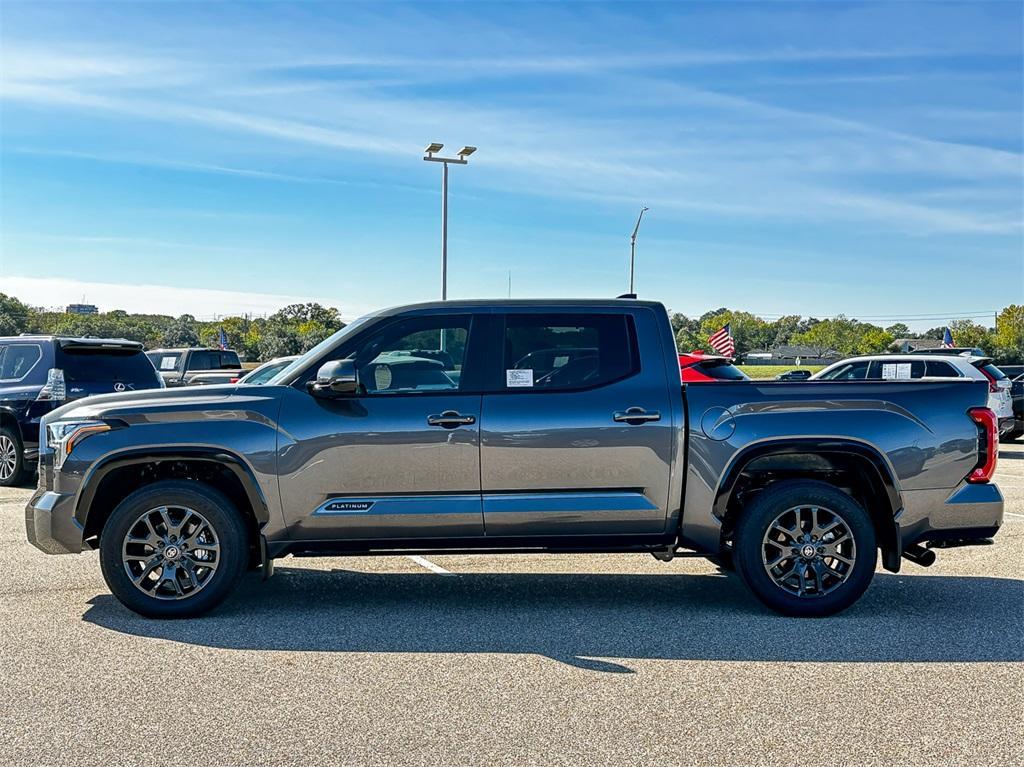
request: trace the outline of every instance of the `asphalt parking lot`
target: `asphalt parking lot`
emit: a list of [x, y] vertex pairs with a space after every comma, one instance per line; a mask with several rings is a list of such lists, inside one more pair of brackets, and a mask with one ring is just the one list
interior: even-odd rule
[[0, 764], [424, 764], [951, 764], [1016, 764], [1024, 750], [1024, 444], [1002, 448], [998, 482], [1007, 500], [1007, 520], [994, 546], [939, 552], [938, 564], [926, 570], [906, 562], [899, 576], [880, 571], [866, 596], [850, 611], [828, 620], [797, 620], [769, 614], [748, 596], [737, 579], [698, 559], [662, 564], [647, 556], [503, 556], [282, 560], [272, 581], [249, 577], [239, 594], [209, 618], [160, 623], [124, 610], [105, 589], [95, 554], [50, 558], [27, 544], [22, 524], [28, 488], [0, 489]]

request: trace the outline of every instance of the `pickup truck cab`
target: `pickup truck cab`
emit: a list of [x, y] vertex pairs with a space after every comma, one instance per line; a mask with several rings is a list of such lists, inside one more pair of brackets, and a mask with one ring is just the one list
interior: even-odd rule
[[231, 350], [194, 347], [190, 348], [154, 349], [146, 353], [168, 387], [204, 384], [214, 384], [235, 383], [245, 374], [237, 352]]
[[47, 415], [40, 453], [40, 486], [25, 510], [29, 541], [49, 554], [99, 549], [102, 571], [112, 592], [129, 608], [149, 616], [192, 616], [211, 609], [229, 594], [247, 566], [271, 573], [275, 557], [442, 552], [637, 552], [668, 561], [680, 556], [705, 556], [736, 572], [763, 603], [790, 615], [827, 615], [853, 604], [870, 584], [880, 552], [883, 567], [897, 572], [903, 557], [928, 566], [937, 547], [989, 542], [1002, 523], [1003, 499], [991, 479], [996, 459], [995, 420], [986, 408], [987, 386], [971, 380], [789, 383], [750, 381], [681, 384], [676, 346], [665, 308], [654, 301], [620, 300], [447, 301], [388, 309], [360, 318], [299, 358], [263, 386], [211, 386], [92, 398]]

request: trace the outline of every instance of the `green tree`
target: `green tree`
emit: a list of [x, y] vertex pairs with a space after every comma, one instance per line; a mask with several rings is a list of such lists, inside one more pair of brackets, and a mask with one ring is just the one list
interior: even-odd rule
[[983, 349], [987, 354], [991, 353], [994, 345], [991, 331], [987, 328], [968, 319], [950, 321], [949, 328], [955, 347], [977, 347]]
[[186, 314], [177, 318], [163, 330], [160, 339], [160, 345], [166, 347], [186, 347], [199, 345], [200, 340], [195, 318]]
[[29, 330], [33, 312], [29, 306], [12, 296], [0, 293], [0, 335], [16, 335]]
[[995, 354], [1000, 362], [1011, 364], [1021, 364], [1024, 360], [1024, 305], [1010, 305], [1002, 310], [997, 317], [995, 331], [992, 337]]
[[912, 334], [908, 326], [903, 323], [895, 323], [884, 330], [895, 339], [900, 338], [913, 338], [917, 336]]

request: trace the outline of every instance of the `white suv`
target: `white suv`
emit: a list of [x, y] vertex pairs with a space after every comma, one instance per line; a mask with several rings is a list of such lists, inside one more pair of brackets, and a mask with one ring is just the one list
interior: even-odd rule
[[832, 364], [811, 376], [810, 380], [880, 380], [965, 378], [987, 382], [989, 387], [988, 407], [997, 415], [1001, 435], [1014, 427], [1010, 379], [992, 363], [991, 358], [971, 355], [905, 354], [886, 354], [849, 358]]

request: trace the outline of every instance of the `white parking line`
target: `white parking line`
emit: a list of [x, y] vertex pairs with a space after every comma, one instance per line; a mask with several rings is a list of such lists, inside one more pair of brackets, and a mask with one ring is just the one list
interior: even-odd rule
[[416, 555], [408, 555], [407, 558], [427, 569], [437, 574], [441, 575], [452, 576], [457, 574], [451, 572], [427, 559], [424, 557]]
[[1011, 512], [1005, 512], [1004, 510], [1004, 515], [1007, 516], [1022, 519], [1024, 519], [1024, 514], [1022, 514]]

